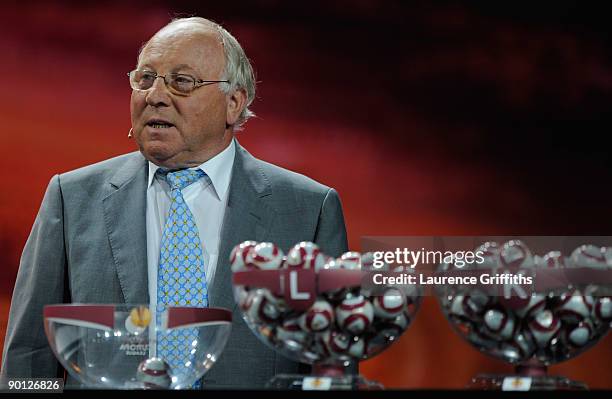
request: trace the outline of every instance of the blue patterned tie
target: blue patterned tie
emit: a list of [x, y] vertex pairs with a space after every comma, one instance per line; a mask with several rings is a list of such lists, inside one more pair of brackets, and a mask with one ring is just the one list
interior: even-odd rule
[[[184, 199], [181, 190], [206, 175], [201, 169], [193, 170], [188, 169], [171, 172], [159, 169], [158, 173], [165, 178], [171, 188], [171, 202], [162, 235], [160, 246], [160, 255], [157, 283], [157, 319], [160, 326], [161, 314], [167, 306], [208, 307], [208, 296], [203, 256], [202, 245], [195, 220]], [[194, 369], [192, 364], [194, 356], [190, 352], [193, 341], [198, 339], [197, 328], [183, 328], [158, 335], [158, 356], [167, 361], [175, 374], [184, 374]], [[199, 380], [192, 388], [199, 388]]]

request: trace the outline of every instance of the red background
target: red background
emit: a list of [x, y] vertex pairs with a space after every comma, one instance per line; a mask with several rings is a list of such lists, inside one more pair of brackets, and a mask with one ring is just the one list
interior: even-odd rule
[[[610, 235], [610, 151], [604, 140], [610, 129], [606, 116], [612, 93], [612, 68], [605, 11], [564, 3], [504, 6], [414, 3], [408, 6], [398, 1], [333, 1], [290, 4], [281, 1], [264, 0], [234, 5], [203, 5], [197, 1], [95, 2], [21, 2], [3, 7], [0, 30], [1, 76], [0, 112], [3, 155], [0, 159], [0, 257], [1, 270], [0, 335], [3, 339], [19, 257], [50, 176], [136, 149], [126, 137], [129, 126], [129, 89], [125, 73], [134, 67], [138, 47], [177, 13], [194, 13], [221, 22], [239, 39], [256, 68], [259, 84], [253, 110], [258, 114], [237, 137], [253, 155], [310, 176], [337, 189], [343, 201], [351, 249], [359, 249], [361, 235], [484, 235], [489, 234]], [[510, 372], [510, 367], [479, 353], [453, 333], [433, 298], [427, 298], [414, 322], [398, 343], [381, 355], [362, 364], [363, 374], [394, 388], [461, 388], [477, 372]], [[612, 388], [612, 335], [580, 357], [551, 368], [553, 372], [587, 382], [592, 388]]]

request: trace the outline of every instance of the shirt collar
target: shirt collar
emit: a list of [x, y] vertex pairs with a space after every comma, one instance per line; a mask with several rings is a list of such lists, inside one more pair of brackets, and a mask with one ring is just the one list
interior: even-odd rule
[[[233, 138], [227, 148], [206, 162], [196, 167], [189, 169], [201, 169], [210, 179], [214, 189], [220, 199], [224, 197], [229, 187], [230, 179], [235, 156], [235, 143]], [[148, 179], [148, 188], [152, 186], [155, 174], [159, 167], [150, 161], [148, 161], [149, 172]]]

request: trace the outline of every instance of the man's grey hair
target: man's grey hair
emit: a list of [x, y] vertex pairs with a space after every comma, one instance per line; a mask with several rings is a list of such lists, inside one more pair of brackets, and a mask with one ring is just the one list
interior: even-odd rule
[[[233, 131], [239, 131], [247, 120], [256, 115], [249, 108], [255, 97], [256, 89], [256, 82], [253, 68], [243, 49], [235, 37], [219, 24], [213, 21], [200, 17], [184, 17], [182, 18], [176, 18], [162, 28], [162, 30], [175, 24], [186, 22], [193, 22], [201, 24], [214, 29], [218, 32], [224, 49], [225, 61], [225, 67], [221, 80], [228, 80], [230, 83], [220, 83], [219, 86], [224, 93], [228, 94], [240, 89], [244, 89], [247, 97], [245, 106], [233, 127]], [[139, 54], [146, 46], [148, 42], [140, 48]]]

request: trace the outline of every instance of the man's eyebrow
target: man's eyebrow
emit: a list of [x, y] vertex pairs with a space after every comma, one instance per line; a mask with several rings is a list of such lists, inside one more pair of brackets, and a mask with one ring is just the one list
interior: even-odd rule
[[174, 72], [182, 70], [184, 70], [188, 69], [192, 71], [195, 71], [192, 67], [186, 64], [180, 64], [176, 66], [171, 70]]
[[[172, 68], [171, 73], [176, 73], [177, 71], [186, 70], [194, 71], [195, 73], [195, 69], [190, 66], [186, 64], [180, 64]], [[140, 66], [139, 69], [143, 69], [150, 70], [154, 71], [155, 70], [151, 65], [147, 63]]]

